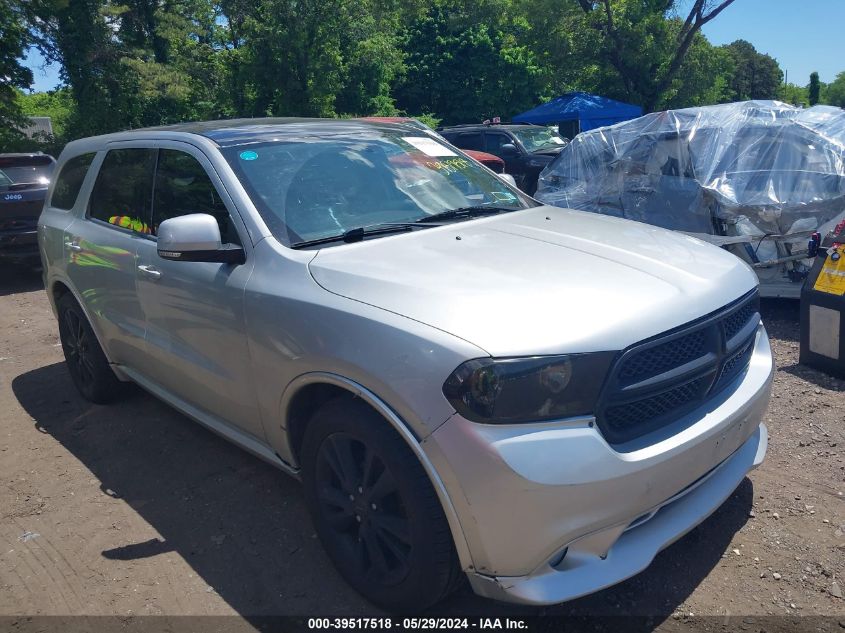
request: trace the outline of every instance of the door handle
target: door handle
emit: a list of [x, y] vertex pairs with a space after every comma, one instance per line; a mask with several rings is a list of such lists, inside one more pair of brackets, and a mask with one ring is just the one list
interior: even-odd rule
[[80, 252], [82, 251], [82, 247], [78, 244], [74, 242], [65, 242], [65, 245], [67, 249], [75, 252]]
[[154, 266], [148, 265], [140, 265], [137, 267], [139, 272], [145, 276], [149, 277], [153, 279], [159, 279], [161, 276], [161, 272], [157, 270]]

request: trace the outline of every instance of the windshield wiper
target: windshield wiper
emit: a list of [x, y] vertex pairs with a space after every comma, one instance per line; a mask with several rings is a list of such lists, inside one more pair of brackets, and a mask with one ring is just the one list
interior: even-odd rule
[[369, 236], [409, 231], [413, 230], [415, 225], [412, 223], [385, 223], [367, 227], [358, 227], [348, 230], [341, 234], [297, 242], [291, 244], [291, 248], [299, 248], [336, 242], [354, 243], [360, 241]]
[[424, 217], [415, 222], [421, 224], [461, 218], [467, 218], [479, 216], [490, 215], [520, 210], [520, 208], [498, 206], [480, 205], [474, 205], [447, 210]]

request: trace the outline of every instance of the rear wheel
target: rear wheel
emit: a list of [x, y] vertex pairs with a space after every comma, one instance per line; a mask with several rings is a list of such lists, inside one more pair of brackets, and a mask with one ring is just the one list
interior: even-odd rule
[[336, 567], [348, 582], [370, 601], [388, 609], [402, 611], [423, 609], [441, 600], [453, 589], [462, 576], [454, 550], [449, 526], [428, 476], [408, 446], [378, 414], [360, 400], [342, 398], [326, 404], [310, 422], [303, 442], [302, 463], [306, 499], [320, 539]]
[[77, 389], [84, 398], [94, 403], [106, 403], [114, 400], [123, 393], [124, 385], [118, 379], [111, 368], [99, 343], [84, 313], [72, 295], [67, 293], [57, 303], [60, 339], [69, 373]]

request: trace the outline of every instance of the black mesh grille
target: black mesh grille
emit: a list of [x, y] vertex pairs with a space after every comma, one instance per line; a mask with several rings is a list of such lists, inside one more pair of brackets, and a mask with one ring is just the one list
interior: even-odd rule
[[730, 314], [722, 321], [726, 337], [729, 340], [741, 330], [757, 312], [757, 301], [752, 301], [747, 303], [737, 310]]
[[675, 340], [649, 348], [624, 360], [619, 373], [619, 378], [626, 382], [635, 379], [643, 379], [654, 376], [703, 356], [707, 352], [705, 348], [706, 340], [706, 334], [703, 330], [699, 330]]
[[726, 385], [744, 370], [748, 364], [753, 351], [753, 346], [755, 339], [753, 335], [744, 345], [741, 349], [726, 361], [723, 366], [715, 386], [713, 390], [717, 390]]
[[[656, 430], [704, 402], [707, 398], [728, 385], [747, 368], [753, 354], [756, 332], [738, 346], [732, 339], [754, 319], [758, 319], [759, 298], [755, 292], [735, 304], [663, 336], [632, 347], [623, 354], [612, 372], [597, 412], [597, 423], [610, 443], [624, 443]], [[701, 362], [690, 365], [695, 359]]]
[[608, 408], [605, 414], [606, 423], [617, 433], [628, 433], [632, 427], [641, 426], [648, 428], [653, 422], [669, 413], [682, 408], [699, 399], [709, 384], [709, 378], [700, 378], [691, 382], [638, 401]]

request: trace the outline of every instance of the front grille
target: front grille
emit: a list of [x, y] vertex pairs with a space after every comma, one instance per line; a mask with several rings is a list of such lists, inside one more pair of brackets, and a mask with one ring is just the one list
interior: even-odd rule
[[717, 389], [730, 382], [742, 371], [748, 366], [754, 347], [754, 339], [752, 338], [745, 342], [743, 347], [726, 361], [723, 365], [715, 386]]
[[619, 372], [619, 378], [625, 381], [638, 380], [660, 374], [671, 368], [693, 360], [702, 356], [705, 352], [706, 339], [705, 332], [698, 330], [676, 340], [655, 346], [625, 360]]
[[738, 309], [732, 312], [724, 318], [723, 324], [725, 331], [726, 338], [730, 340], [738, 333], [759, 310], [759, 301], [752, 301], [744, 304]]
[[641, 421], [654, 419], [676, 410], [698, 400], [709, 386], [709, 381], [704, 378], [700, 378], [660, 393], [630, 403], [607, 408], [605, 412], [605, 423], [615, 431], [623, 433], [628, 429], [635, 426]]
[[622, 353], [612, 369], [598, 407], [597, 424], [609, 442], [615, 444], [631, 441], [677, 420], [729, 385], [747, 368], [753, 351], [759, 317], [759, 296], [754, 292], [726, 307], [701, 319], [633, 346]]

